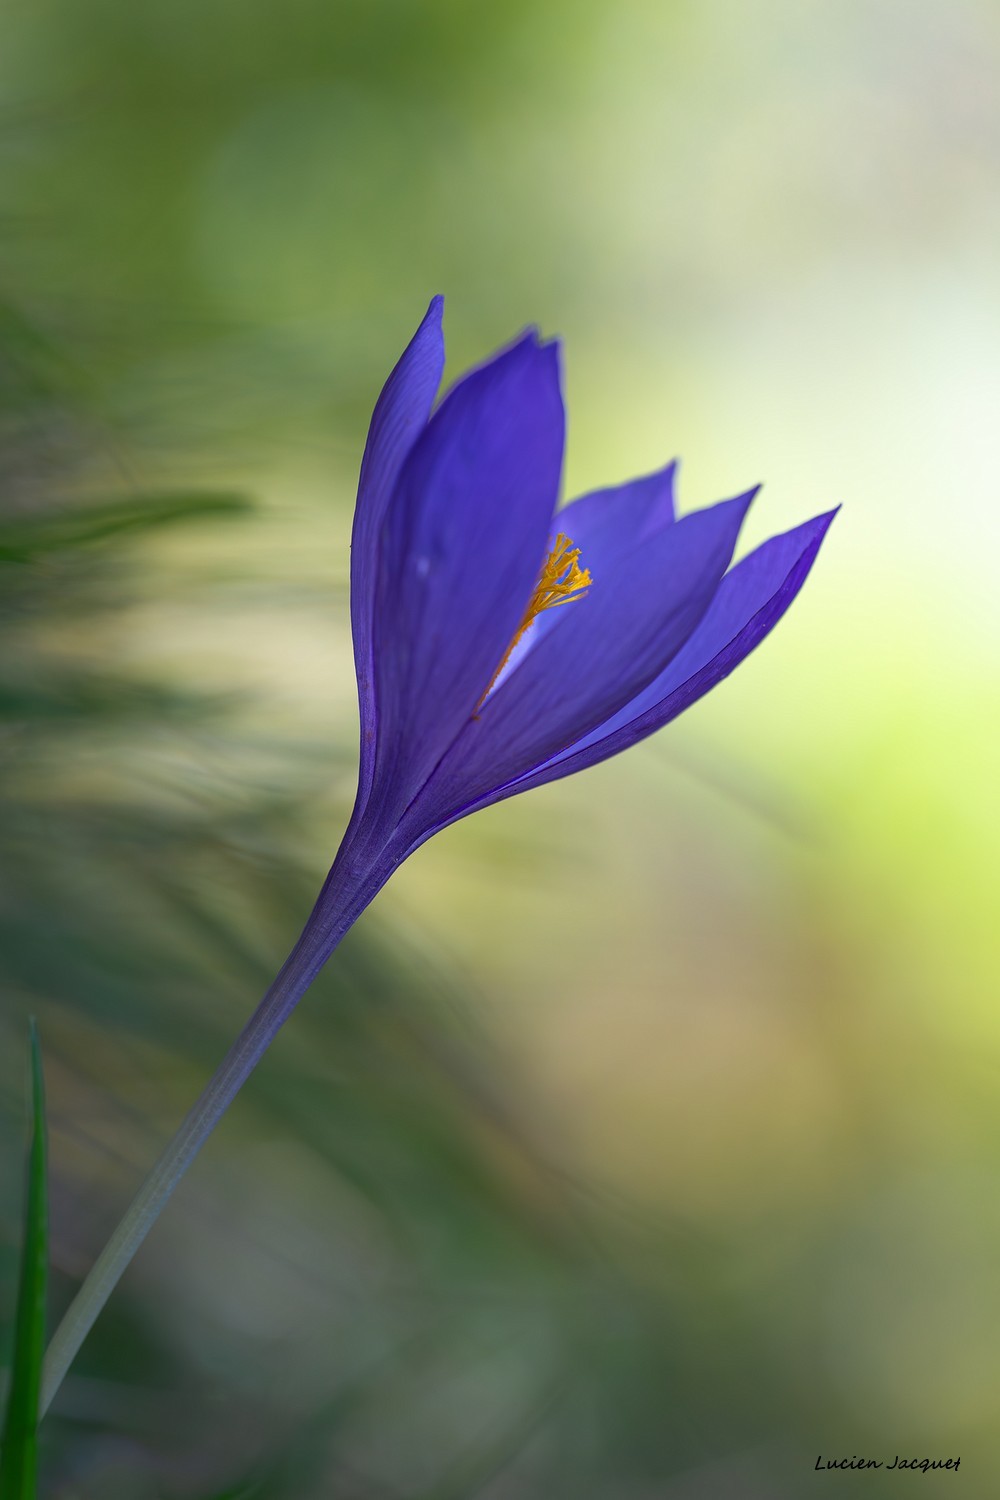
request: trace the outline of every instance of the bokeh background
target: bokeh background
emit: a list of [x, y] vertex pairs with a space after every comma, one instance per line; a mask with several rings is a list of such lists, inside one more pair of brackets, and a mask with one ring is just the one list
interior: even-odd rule
[[373, 398], [433, 292], [445, 292], [451, 377], [532, 321], [565, 338], [570, 495], [683, 458], [681, 503], [690, 509], [766, 480], [744, 545], [842, 502], [813, 578], [774, 636], [707, 702], [628, 756], [469, 819], [414, 856], [362, 920], [254, 1077], [127, 1275], [45, 1423], [46, 1494], [107, 1500], [466, 1500], [683, 1500], [896, 1492], [905, 1475], [815, 1474], [816, 1457], [962, 1457], [960, 1474], [913, 1476], [924, 1494], [992, 1495], [1000, 1484], [1000, 1104], [997, 517], [1000, 512], [1000, 11], [988, 0], [620, 0], [336, 0], [83, 0], [6, 7], [0, 56], [0, 629], [1, 791], [0, 1296], [9, 1323], [19, 1228], [26, 1016], [39, 1014], [51, 1100], [55, 1318], [155, 1156], [287, 953], [336, 846], [354, 790], [356, 724], [346, 590], [353, 487]]

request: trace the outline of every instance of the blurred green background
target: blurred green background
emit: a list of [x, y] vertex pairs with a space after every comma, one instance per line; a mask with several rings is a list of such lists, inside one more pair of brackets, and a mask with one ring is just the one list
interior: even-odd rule
[[896, 1493], [906, 1475], [816, 1475], [815, 1457], [962, 1457], [961, 1473], [919, 1477], [922, 1494], [995, 1494], [1000, 1483], [1000, 1022], [996, 904], [1000, 632], [995, 604], [1000, 386], [1000, 10], [988, 0], [506, 1], [48, 1], [5, 9], [0, 60], [0, 952], [0, 1306], [12, 1307], [20, 1204], [26, 1015], [39, 1014], [53, 1119], [54, 1317], [293, 941], [337, 844], [354, 792], [356, 721], [346, 587], [353, 488], [373, 398], [434, 291], [446, 293], [450, 377], [532, 321], [565, 337], [571, 495], [683, 457], [682, 505], [694, 508], [765, 479], [745, 545], [841, 501], [844, 507], [803, 595], [774, 635], [710, 700], [624, 758], [474, 817], [423, 848], [377, 899], [258, 1071], [115, 1294], [45, 1425], [46, 1495], [91, 1499], [670, 1500]]

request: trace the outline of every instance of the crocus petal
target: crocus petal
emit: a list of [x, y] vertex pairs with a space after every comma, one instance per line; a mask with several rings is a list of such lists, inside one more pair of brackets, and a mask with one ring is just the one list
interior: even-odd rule
[[560, 607], [563, 620], [530, 653], [484, 705], [480, 717], [468, 723], [414, 806], [413, 819], [436, 822], [444, 810], [467, 804], [544, 763], [608, 719], [661, 674], [703, 618], [730, 561], [742, 521], [756, 490], [690, 516], [653, 534], [643, 547], [620, 559], [582, 601]]
[[361, 746], [357, 812], [362, 808], [371, 783], [375, 751], [377, 709], [375, 699], [372, 624], [377, 563], [377, 544], [389, 500], [403, 463], [429, 417], [440, 384], [445, 358], [442, 330], [443, 297], [434, 297], [424, 318], [386, 382], [373, 412], [361, 467], [351, 546], [350, 585], [351, 615], [361, 722]]
[[767, 635], [789, 607], [804, 583], [837, 510], [833, 510], [764, 543], [727, 573], [700, 624], [663, 673], [617, 713], [533, 771], [464, 807], [459, 815], [587, 767], [613, 755], [666, 725], [726, 677]]
[[659, 471], [621, 485], [587, 493], [562, 508], [555, 517], [555, 527], [567, 535], [581, 552], [581, 565], [589, 568], [598, 576], [601, 567], [646, 541], [657, 531], [675, 519], [675, 490], [677, 462], [673, 461]]
[[375, 781], [383, 812], [405, 807], [473, 713], [522, 618], [543, 560], [558, 492], [564, 440], [564, 420], [556, 346], [539, 345], [531, 333], [453, 387], [422, 433], [404, 464], [383, 524], [375, 605], [375, 661], [379, 713]]

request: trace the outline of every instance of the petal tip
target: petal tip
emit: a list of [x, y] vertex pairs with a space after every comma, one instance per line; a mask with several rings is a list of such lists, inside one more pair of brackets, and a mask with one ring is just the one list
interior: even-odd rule
[[763, 487], [763, 482], [754, 485], [732, 498], [727, 504], [744, 519]]
[[681, 459], [675, 457], [668, 462], [649, 472], [638, 476], [628, 483], [632, 484], [649, 485], [666, 484], [675, 485]]
[[669, 492], [672, 498], [672, 503], [676, 506], [679, 473], [681, 465], [681, 460], [679, 456], [675, 456], [649, 476], [650, 480], [660, 482], [669, 487]]
[[509, 347], [516, 349], [557, 359], [561, 357], [562, 342], [559, 336], [545, 337], [537, 324], [529, 324]]
[[506, 352], [507, 357], [513, 356], [525, 373], [534, 372], [545, 381], [552, 380], [557, 388], [562, 389], [562, 341], [557, 338], [543, 339], [537, 327], [531, 326], [525, 330]]
[[539, 353], [546, 357], [554, 369], [557, 379], [561, 382], [563, 367], [563, 347], [561, 338], [557, 336], [540, 342], [538, 346]]
[[841, 507], [840, 503], [826, 512], [821, 513], [802, 525], [801, 530], [804, 532], [808, 531], [815, 540], [817, 546], [824, 539]]

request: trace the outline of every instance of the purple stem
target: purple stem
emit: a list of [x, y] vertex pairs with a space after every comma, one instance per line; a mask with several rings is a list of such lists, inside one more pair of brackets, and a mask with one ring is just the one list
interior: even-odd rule
[[371, 839], [365, 840], [366, 850], [358, 852], [353, 821], [308, 921], [279, 974], [186, 1118], [146, 1179], [71, 1303], [48, 1347], [43, 1371], [40, 1412], [47, 1410], [79, 1348], [121, 1276], [208, 1137], [276, 1035], [336, 947], [400, 861], [384, 843], [373, 858]]

